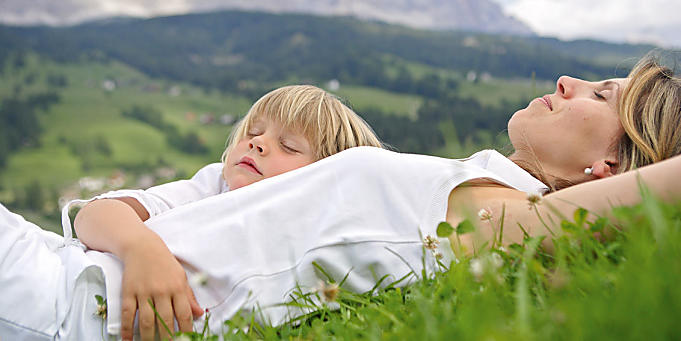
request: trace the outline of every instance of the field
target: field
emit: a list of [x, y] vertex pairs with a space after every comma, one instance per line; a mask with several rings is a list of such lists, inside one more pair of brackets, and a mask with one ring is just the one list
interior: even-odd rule
[[[68, 199], [83, 198], [118, 188], [143, 188], [188, 177], [208, 163], [218, 162], [233, 124], [247, 112], [253, 100], [269, 89], [295, 83], [313, 83], [336, 94], [373, 124], [387, 142], [415, 152], [453, 158], [464, 157], [485, 147], [508, 152], [509, 142], [503, 127], [516, 106], [524, 107], [529, 99], [556, 91], [554, 79], [564, 73], [591, 80], [623, 75], [631, 62], [650, 50], [652, 46], [491, 35], [468, 32], [428, 32], [375, 23], [361, 23], [352, 19], [249, 12], [221, 12], [159, 18], [114, 20], [69, 27], [0, 27], [0, 133], [0, 203], [46, 229], [60, 233], [60, 208]], [[594, 216], [582, 209], [553, 226], [554, 236], [527, 238], [520, 244], [490, 243], [459, 257], [455, 263], [437, 265], [441, 271], [434, 273], [415, 272], [379, 279], [372, 291], [357, 294], [346, 289], [341, 278], [328, 278], [312, 293], [292, 292], [288, 305], [308, 308], [310, 313], [278, 327], [259, 323], [248, 310], [224, 322], [225, 335], [209, 335], [201, 331], [177, 336], [176, 340], [262, 339], [315, 340], [410, 340], [414, 339], [463, 340], [681, 340], [681, 289], [681, 204], [661, 203], [643, 191], [643, 203], [634, 207], [615, 207], [608, 218]], [[33, 123], [34, 111], [29, 102], [53, 91], [59, 100], [38, 112], [39, 128]], [[474, 227], [492, 223], [501, 228], [504, 219], [493, 216], [490, 221], [473, 220]], [[523, 226], [503, 226], [507, 229], [519, 229]], [[553, 248], [544, 248], [548, 238]]]
[[[86, 190], [77, 184], [83, 179], [109, 179], [122, 173], [126, 176], [123, 186], [135, 188], [189, 176], [205, 164], [219, 161], [232, 125], [220, 123], [220, 117], [227, 114], [236, 120], [246, 113], [251, 103], [247, 98], [183, 83], [151, 78], [124, 64], [115, 61], [105, 62], [59, 63], [39, 57], [29, 53], [22, 68], [5, 67], [0, 85], [0, 98], [19, 98], [49, 90], [46, 80], [51, 75], [65, 76], [67, 86], [56, 89], [61, 100], [39, 116], [43, 131], [38, 145], [30, 145], [11, 155], [6, 168], [0, 171], [0, 202], [12, 205], [28, 186], [38, 184], [43, 190], [43, 207], [31, 209], [20, 207], [13, 208], [51, 229], [57, 229], [57, 201], [62, 198], [85, 197], [113, 188], [105, 186], [95, 190]], [[341, 84], [335, 92], [359, 113], [366, 109], [376, 108], [389, 115], [405, 116], [415, 119], [424, 100], [421, 96], [400, 94], [372, 87]], [[530, 80], [510, 81], [493, 79], [485, 82], [462, 82], [457, 91], [463, 96], [476, 98], [486, 105], [495, 105], [501, 101], [528, 97], [538, 89]], [[160, 111], [165, 122], [176, 127], [183, 134], [195, 132], [209, 151], [203, 153], [187, 153], [172, 147], [164, 133], [157, 128], [122, 115], [123, 111], [130, 110], [135, 105]], [[480, 149], [481, 143], [459, 143], [451, 122], [440, 124], [447, 143], [443, 148], [432, 152], [438, 156], [461, 157]], [[504, 146], [506, 134], [492, 135], [481, 131], [483, 146]], [[173, 169], [172, 176], [159, 177], [154, 173], [169, 167]], [[429, 67], [412, 63], [409, 67], [426, 73]], [[433, 69], [429, 71], [454, 76], [454, 72]]]
[[[329, 279], [324, 289], [307, 295], [291, 294], [295, 301], [290, 305], [309, 307], [317, 311], [290, 323], [276, 327], [254, 323], [249, 314], [242, 314], [225, 323], [225, 338], [239, 340], [272, 339], [319, 340], [420, 340], [670, 340], [679, 339], [678, 318], [681, 308], [681, 293], [677, 285], [681, 279], [681, 205], [660, 204], [650, 197], [644, 196], [644, 204], [631, 208], [614, 208], [614, 216], [622, 223], [616, 228], [604, 219], [587, 218], [588, 214], [583, 208], [576, 210], [574, 216], [553, 227], [553, 252], [547, 253], [539, 244], [540, 238], [526, 238], [522, 244], [487, 247], [446, 266], [449, 270], [431, 277], [413, 273], [406, 277], [414, 283], [401, 288], [388, 283], [399, 276], [381, 283], [381, 287], [364, 294], [357, 294], [344, 290], [340, 279]], [[193, 340], [215, 340], [217, 336], [198, 333], [184, 335]], [[610, 231], [612, 237], [604, 243], [593, 236], [594, 231]], [[493, 219], [494, 224], [500, 224], [499, 219]]]
[[[103, 175], [119, 166], [156, 161], [159, 157], [190, 174], [203, 164], [218, 160], [230, 128], [216, 125], [203, 126], [197, 121], [184, 121], [186, 112], [193, 112], [197, 115], [205, 113], [244, 113], [249, 105], [247, 99], [221, 95], [215, 92], [208, 94], [197, 88], [150, 79], [124, 65], [115, 62], [110, 64], [62, 65], [30, 58], [27, 69], [13, 75], [15, 79], [22, 79], [26, 74], [35, 73], [40, 78], [52, 73], [67, 75], [69, 86], [60, 92], [62, 100], [42, 117], [44, 130], [40, 146], [25, 149], [11, 158], [7, 170], [2, 173], [3, 184], [7, 187], [11, 184], [24, 184], [36, 179], [46, 185], [62, 186], [85, 175]], [[174, 123], [183, 131], [200, 129], [202, 137], [211, 151], [209, 156], [188, 155], [169, 148], [162, 134], [158, 130], [122, 116], [120, 112], [134, 105], [151, 106], [163, 112], [164, 118]], [[87, 173], [82, 170], [80, 157], [69, 152], [68, 144], [90, 144], [96, 136], [102, 136], [111, 146], [113, 152], [109, 157], [95, 156], [95, 165]], [[102, 83], [111, 79], [117, 84], [114, 90], [105, 90]], [[3, 97], [10, 94], [12, 81], [7, 81], [4, 88], [0, 88]], [[39, 91], [41, 84], [37, 81], [35, 87], [25, 88], [24, 92]], [[173, 96], [167, 93], [173, 87], [180, 89], [181, 95]]]

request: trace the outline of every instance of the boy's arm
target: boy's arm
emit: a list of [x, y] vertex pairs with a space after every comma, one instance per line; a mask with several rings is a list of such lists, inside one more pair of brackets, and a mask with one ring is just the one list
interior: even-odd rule
[[[110, 192], [99, 196], [83, 208], [76, 217], [74, 225], [80, 240], [91, 249], [113, 253], [124, 263], [122, 286], [121, 336], [125, 339], [132, 339], [135, 312], [139, 309], [140, 332], [144, 340], [154, 336], [154, 314], [146, 300], [152, 299], [157, 310], [170, 327], [175, 316], [181, 331], [192, 331], [192, 315], [200, 316], [203, 312], [196, 301], [188, 284], [184, 270], [159, 237], [143, 223], [150, 217], [184, 204], [226, 191], [225, 183], [222, 179], [222, 164], [212, 164], [202, 168], [191, 179], [177, 181], [153, 187], [145, 191], [139, 190], [125, 190]], [[160, 334], [164, 335], [165, 329], [159, 328]]]
[[[152, 217], [179, 206], [225, 192], [227, 188], [222, 176], [222, 166], [219, 162], [202, 167], [191, 179], [185, 180], [179, 180], [155, 186], [145, 190], [120, 190], [110, 192], [97, 196], [97, 199], [108, 198], [134, 198], [133, 204], [141, 204], [142, 212], [137, 208], [135, 208], [139, 216], [145, 220]], [[132, 201], [126, 201], [129, 205]]]
[[[148, 302], [150, 298], [156, 309], [168, 326], [173, 325], [173, 320], [177, 319], [180, 331], [192, 332], [192, 317], [201, 315], [202, 311], [195, 299], [187, 281], [186, 275], [182, 267], [157, 234], [146, 227], [142, 219], [149, 216], [142, 205], [133, 198], [95, 200], [85, 206], [77, 215], [74, 224], [79, 237], [89, 248], [113, 253], [121, 259], [124, 264], [124, 270], [122, 282], [122, 295], [121, 334], [122, 338], [132, 340], [135, 312], [139, 309], [139, 319], [140, 333], [143, 340], [153, 339], [155, 326], [162, 326], [155, 319], [155, 315]], [[166, 337], [164, 328], [158, 328], [161, 336]]]

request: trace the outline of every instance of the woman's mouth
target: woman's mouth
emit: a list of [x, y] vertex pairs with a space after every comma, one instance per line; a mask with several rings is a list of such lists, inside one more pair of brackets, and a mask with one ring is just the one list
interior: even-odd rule
[[544, 97], [538, 98], [541, 102], [545, 104], [551, 111], [553, 110], [552, 105], [552, 103], [549, 95], [545, 95]]
[[257, 174], [262, 175], [261, 171], [258, 169], [257, 165], [254, 160], [248, 157], [242, 157], [237, 166], [241, 167], [249, 171]]

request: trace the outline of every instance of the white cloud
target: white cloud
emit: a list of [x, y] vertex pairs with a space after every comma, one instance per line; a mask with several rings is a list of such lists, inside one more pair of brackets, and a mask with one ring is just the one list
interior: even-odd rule
[[588, 38], [595, 38], [613, 41], [650, 42], [666, 46], [672, 46], [681, 47], [681, 21], [678, 16], [681, 11], [681, 1], [673, 0], [595, 0], [495, 0], [503, 6], [506, 12], [524, 21], [540, 35], [554, 36], [565, 39]]
[[108, 15], [119, 15], [123, 14], [127, 15], [145, 17], [160, 15], [185, 13], [191, 10], [192, 6], [189, 5], [186, 0], [167, 0], [163, 1], [153, 0], [147, 0], [143, 1], [135, 0], [122, 0], [112, 1], [101, 1], [95, 2], [100, 6], [99, 11]]

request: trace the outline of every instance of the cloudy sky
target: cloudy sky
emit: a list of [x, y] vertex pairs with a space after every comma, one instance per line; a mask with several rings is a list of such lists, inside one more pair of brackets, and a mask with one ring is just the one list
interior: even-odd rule
[[651, 42], [662, 46], [681, 48], [681, 1], [677, 0], [494, 0], [501, 4], [506, 12], [522, 20], [540, 35], [553, 36], [566, 39], [585, 38], [596, 38], [609, 41], [644, 42]]
[[[540, 35], [557, 37], [565, 39], [588, 38], [618, 42], [650, 42], [661, 46], [681, 48], [681, 0], [493, 0], [502, 5], [506, 13], [514, 16], [527, 24]], [[76, 21], [114, 15], [128, 15], [145, 16], [183, 13], [191, 9], [200, 9], [218, 4], [223, 0], [27, 0], [0, 0], [0, 21], [17, 24], [35, 23], [36, 20], [49, 24], [57, 18], [61, 21]], [[44, 17], [45, 10], [52, 13], [52, 17]], [[260, 0], [233, 0], [246, 3]], [[10, 11], [9, 9], [21, 8], [21, 11]]]

